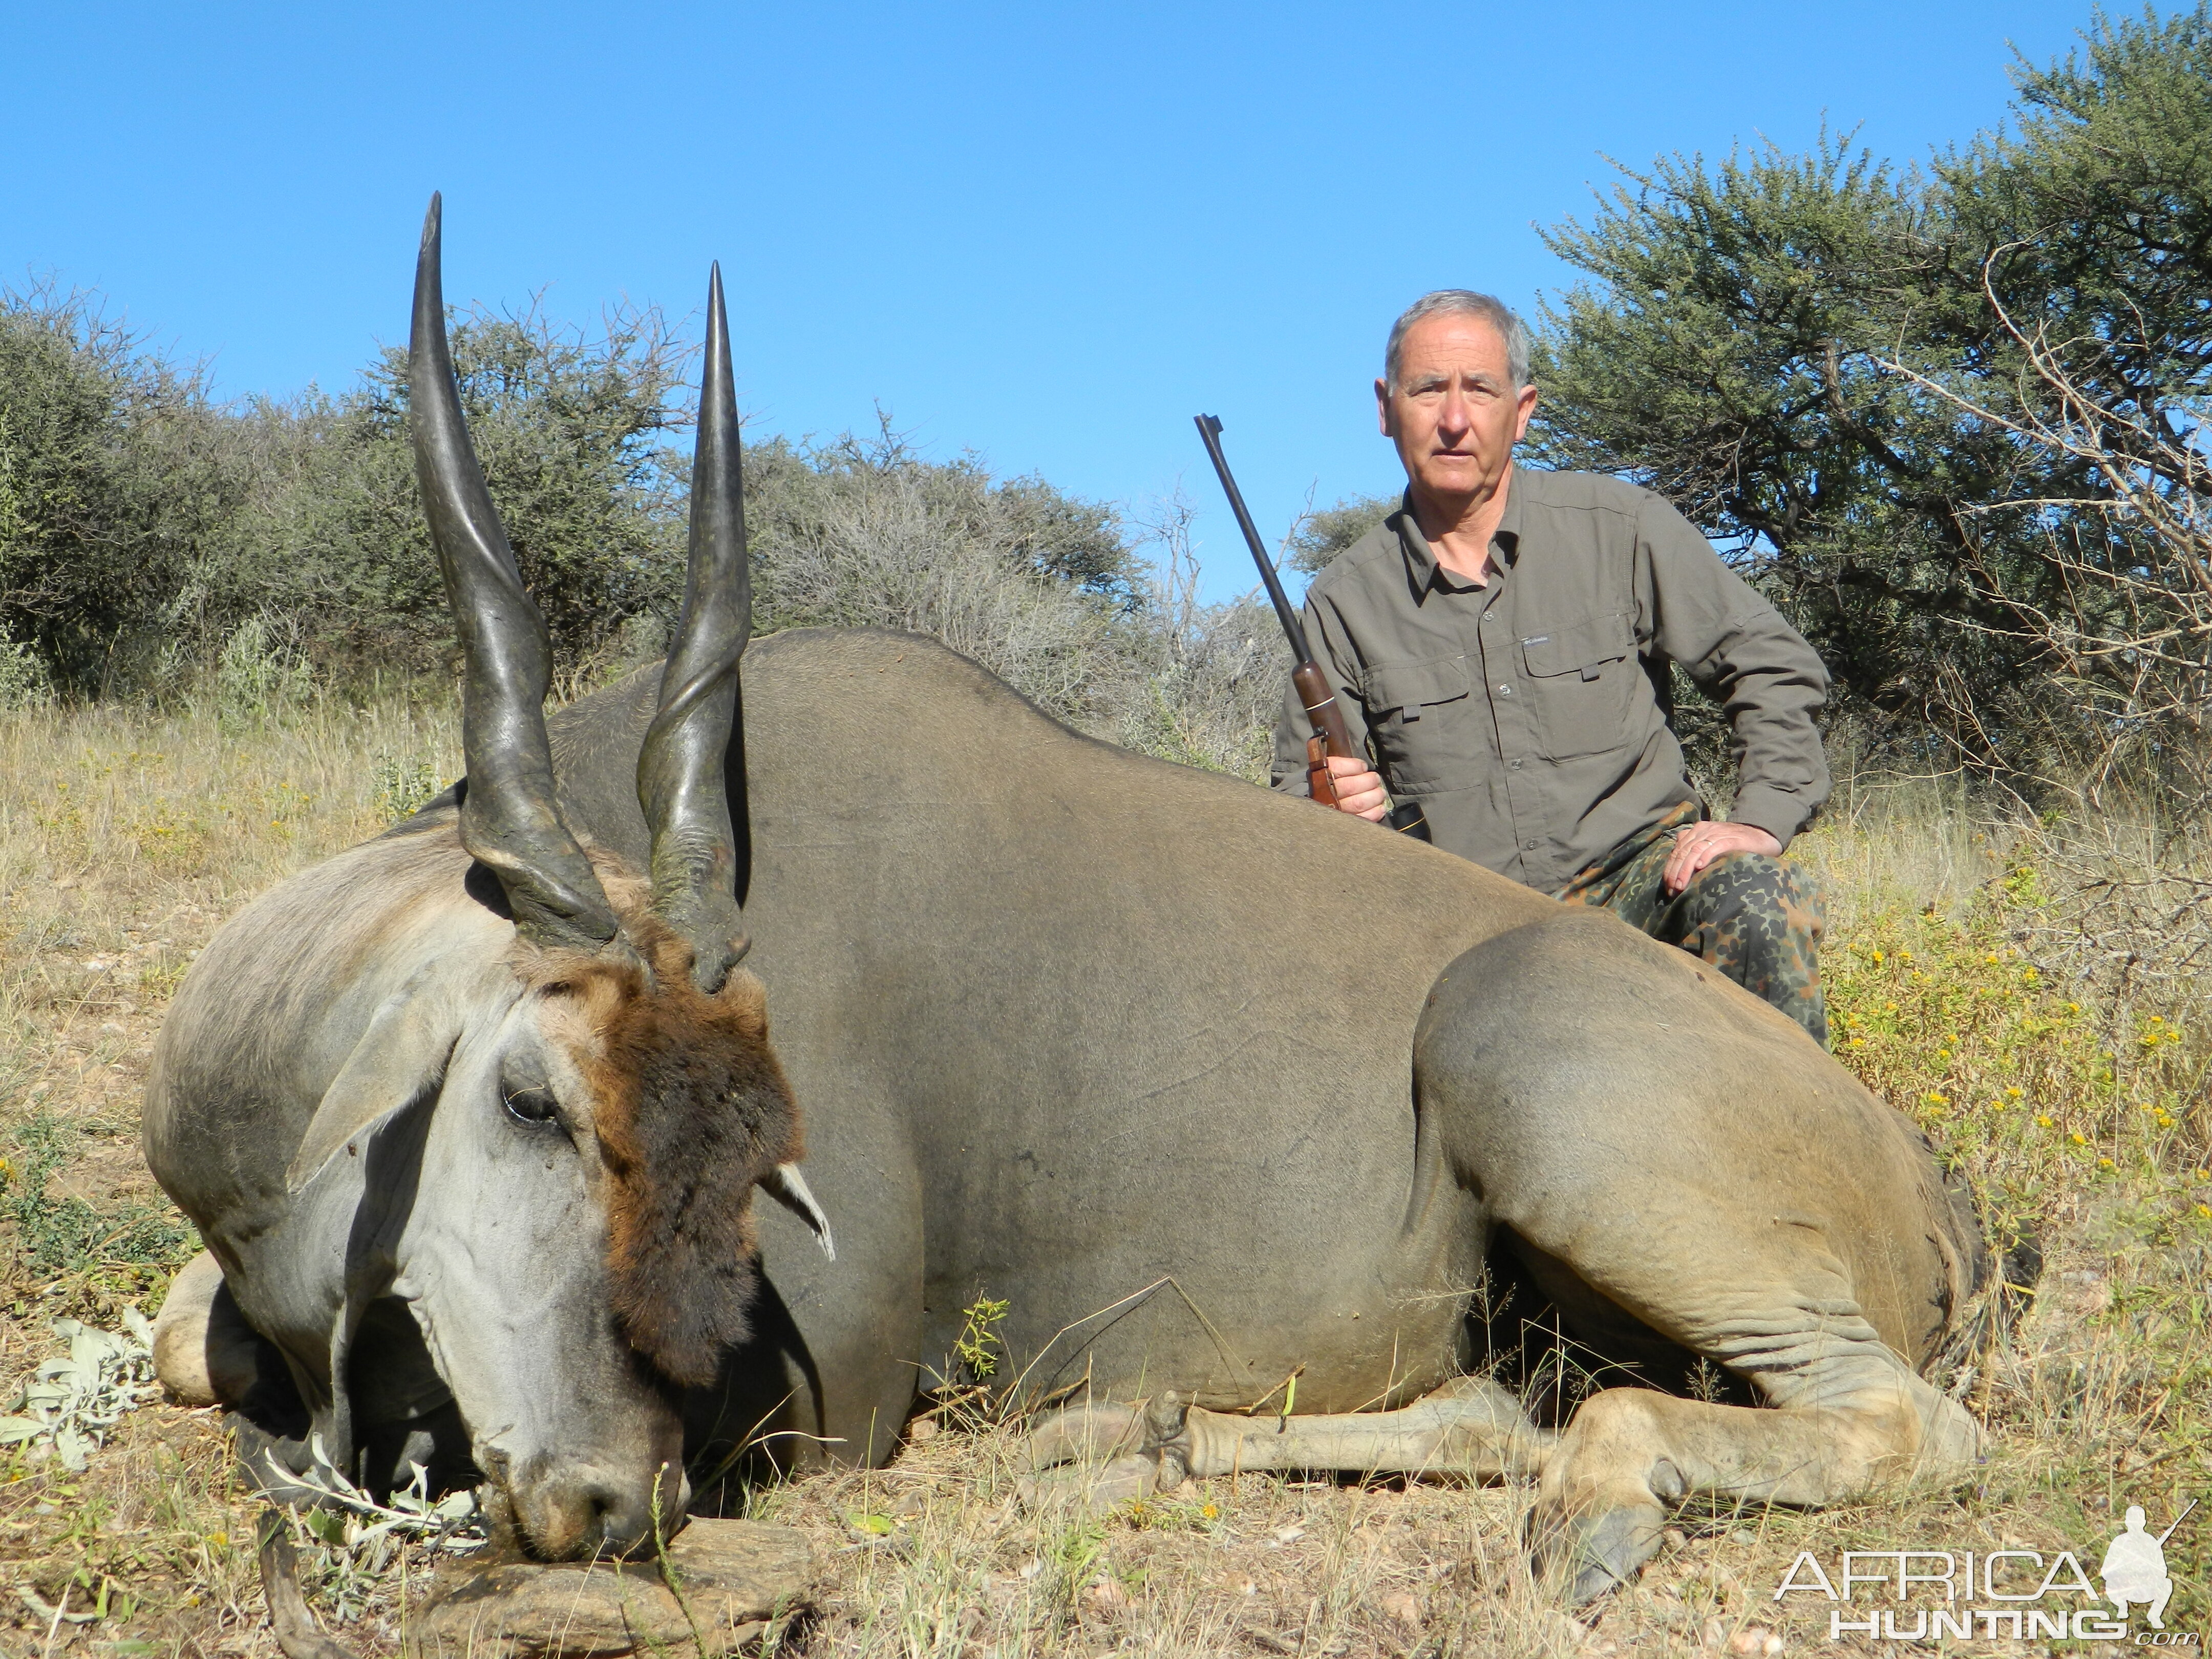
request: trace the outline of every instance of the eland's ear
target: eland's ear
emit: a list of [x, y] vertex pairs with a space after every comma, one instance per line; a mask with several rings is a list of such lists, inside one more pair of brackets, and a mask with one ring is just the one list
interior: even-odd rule
[[434, 961], [423, 966], [379, 1007], [343, 1066], [329, 1085], [287, 1170], [287, 1189], [296, 1196], [342, 1150], [438, 1085], [465, 1026], [492, 1007], [503, 1008], [520, 990], [504, 968], [487, 976], [479, 967], [458, 972], [447, 963]]

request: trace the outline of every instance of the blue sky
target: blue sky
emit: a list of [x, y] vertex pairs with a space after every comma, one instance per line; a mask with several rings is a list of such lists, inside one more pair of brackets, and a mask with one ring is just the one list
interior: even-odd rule
[[2041, 63], [2069, 49], [2087, 6], [2025, 0], [1841, 5], [1328, 6], [540, 5], [35, 6], [0, 9], [9, 87], [0, 119], [0, 283], [40, 275], [99, 290], [136, 325], [189, 356], [207, 356], [225, 394], [347, 386], [377, 342], [404, 338], [414, 241], [428, 192], [445, 191], [448, 297], [514, 304], [542, 287], [554, 314], [588, 321], [612, 297], [659, 301], [695, 330], [709, 258], [724, 262], [742, 406], [760, 428], [799, 436], [872, 428], [878, 402], [933, 455], [975, 449], [995, 467], [1142, 508], [1179, 483], [1199, 502], [1209, 592], [1249, 586], [1249, 566], [1189, 423], [1212, 411], [1262, 530], [1277, 535], [1302, 503], [1397, 487], [1367, 389], [1389, 318], [1431, 287], [1485, 286], [1524, 308], [1566, 278], [1531, 228], [1583, 213], [1608, 165], [1758, 140], [1808, 147], [1825, 119], [1893, 158], [1964, 141], [2004, 114], [2009, 46]]

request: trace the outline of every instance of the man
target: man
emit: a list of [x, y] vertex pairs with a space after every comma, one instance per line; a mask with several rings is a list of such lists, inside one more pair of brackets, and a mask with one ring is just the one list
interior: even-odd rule
[[[1421, 804], [1437, 845], [1569, 902], [1603, 906], [1650, 935], [1692, 951], [1827, 1040], [1815, 955], [1821, 922], [1810, 882], [1780, 854], [1828, 794], [1829, 777], [1813, 716], [1824, 702], [1827, 678], [1814, 652], [1656, 495], [1597, 475], [1519, 471], [1511, 458], [1536, 403], [1522, 324], [1495, 298], [1447, 289], [1419, 299], [1393, 325], [1376, 392], [1381, 430], [1395, 442], [1408, 482], [1401, 506], [1314, 580], [1304, 605], [1307, 633], [1364, 757], [1328, 760], [1339, 809], [1379, 820], [1391, 793]], [[1665, 716], [1670, 661], [1721, 699], [1735, 726], [1741, 781], [1728, 821], [1705, 820]], [[1305, 795], [1307, 719], [1294, 691], [1275, 727], [1274, 786]]]

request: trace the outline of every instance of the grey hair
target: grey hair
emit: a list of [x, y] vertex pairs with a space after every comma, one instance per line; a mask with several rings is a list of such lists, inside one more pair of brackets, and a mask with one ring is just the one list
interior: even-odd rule
[[1495, 329], [1505, 343], [1510, 378], [1515, 391], [1528, 384], [1530, 374], [1530, 341], [1528, 331], [1519, 317], [1495, 296], [1465, 289], [1452, 289], [1432, 291], [1419, 298], [1395, 319], [1385, 344], [1385, 386], [1395, 392], [1400, 378], [1403, 337], [1415, 324], [1434, 314], [1461, 314], [1478, 317]]

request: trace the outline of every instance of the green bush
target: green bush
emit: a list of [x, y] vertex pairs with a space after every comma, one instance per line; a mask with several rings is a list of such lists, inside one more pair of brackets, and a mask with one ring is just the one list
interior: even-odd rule
[[30, 1281], [63, 1281], [71, 1291], [52, 1310], [138, 1304], [166, 1286], [170, 1275], [198, 1249], [198, 1236], [166, 1203], [156, 1207], [127, 1199], [100, 1206], [76, 1195], [55, 1194], [51, 1185], [53, 1176], [72, 1160], [80, 1131], [78, 1127], [45, 1110], [35, 1110], [12, 1127], [9, 1156], [0, 1159], [0, 1220], [13, 1235], [10, 1250], [18, 1295], [32, 1287]]

